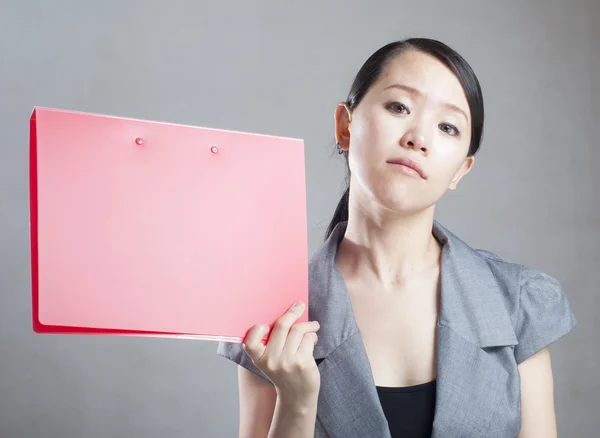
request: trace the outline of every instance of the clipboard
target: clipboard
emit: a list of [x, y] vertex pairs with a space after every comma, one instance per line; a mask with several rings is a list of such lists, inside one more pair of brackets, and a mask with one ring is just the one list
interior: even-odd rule
[[[308, 303], [308, 260], [304, 140], [40, 107], [35, 107], [30, 118], [30, 222], [33, 331], [42, 334], [112, 335], [162, 337], [241, 342], [253, 324], [264, 323], [272, 325], [298, 299]], [[306, 311], [298, 322], [308, 321]]]

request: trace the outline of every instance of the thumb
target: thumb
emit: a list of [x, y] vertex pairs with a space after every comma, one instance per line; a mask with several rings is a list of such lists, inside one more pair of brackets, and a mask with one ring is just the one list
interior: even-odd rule
[[259, 361], [263, 356], [266, 350], [266, 345], [262, 341], [263, 337], [269, 331], [269, 327], [265, 325], [257, 325], [252, 328], [248, 333], [243, 343], [242, 342], [242, 347], [255, 363]]

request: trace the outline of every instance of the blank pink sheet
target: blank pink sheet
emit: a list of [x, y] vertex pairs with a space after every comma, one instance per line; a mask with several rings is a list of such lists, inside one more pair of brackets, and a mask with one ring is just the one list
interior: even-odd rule
[[[30, 122], [30, 181], [33, 329], [39, 333], [59, 333], [183, 337], [240, 342], [253, 323], [273, 324], [297, 299], [308, 303], [308, 262], [304, 146], [303, 140], [35, 107]], [[300, 320], [307, 321], [307, 311]]]

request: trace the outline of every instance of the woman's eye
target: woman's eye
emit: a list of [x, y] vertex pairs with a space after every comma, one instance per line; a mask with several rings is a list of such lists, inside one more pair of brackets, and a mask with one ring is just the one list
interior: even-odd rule
[[441, 130], [449, 135], [454, 136], [458, 135], [460, 133], [458, 129], [454, 126], [450, 124], [447, 124], [443, 123], [445, 124], [440, 124], [439, 126]]
[[392, 102], [388, 104], [387, 105], [387, 109], [393, 113], [398, 114], [410, 114], [410, 112], [408, 108], [403, 104], [399, 102]]

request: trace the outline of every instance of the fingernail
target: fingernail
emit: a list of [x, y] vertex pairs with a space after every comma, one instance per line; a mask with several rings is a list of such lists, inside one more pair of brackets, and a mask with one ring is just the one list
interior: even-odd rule
[[304, 303], [300, 301], [298, 302], [297, 302], [293, 305], [292, 310], [296, 313], [302, 313], [304, 309]]

